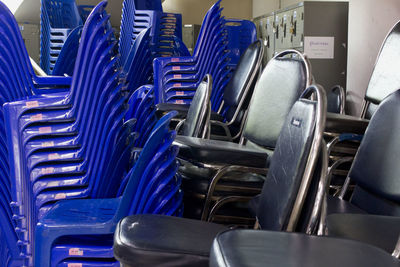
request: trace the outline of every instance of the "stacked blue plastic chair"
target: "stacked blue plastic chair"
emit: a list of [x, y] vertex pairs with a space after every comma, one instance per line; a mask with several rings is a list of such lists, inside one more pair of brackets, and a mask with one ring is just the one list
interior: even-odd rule
[[149, 84], [152, 74], [152, 59], [150, 47], [151, 40], [150, 33], [150, 29], [146, 29], [141, 32], [136, 39], [133, 44], [129, 53], [128, 58], [122, 68], [125, 81], [127, 85], [127, 90], [131, 93], [135, 91], [139, 87], [145, 84]]
[[[16, 228], [24, 227], [24, 234], [18, 236], [18, 240], [23, 244], [22, 252], [27, 260], [27, 264], [31, 262], [34, 228], [36, 222], [49, 209], [55, 201], [61, 199], [90, 197], [96, 194], [98, 178], [101, 173], [105, 173], [109, 164], [118, 164], [111, 156], [117, 160], [122, 151], [113, 152], [112, 149], [122, 149], [117, 141], [125, 145], [125, 140], [117, 138], [122, 127], [123, 116], [125, 111], [123, 87], [119, 82], [119, 74], [115, 66], [117, 60], [112, 52], [114, 45], [111, 41], [112, 30], [108, 26], [108, 16], [104, 11], [104, 3], [88, 18], [92, 21], [85, 24], [75, 69], [79, 75], [74, 75], [70, 91], [66, 93], [9, 103], [4, 106], [6, 115], [7, 126], [8, 146], [13, 149], [10, 153], [10, 176], [12, 184], [13, 214], [18, 220]], [[99, 127], [97, 132], [95, 127]]]
[[[7, 244], [1, 243], [0, 255], [6, 258], [1, 262], [13, 261], [10, 266], [31, 266], [33, 262], [35, 226], [60, 200], [66, 200], [86, 198], [108, 198], [120, 196], [118, 192], [127, 192], [124, 186], [135, 171], [130, 166], [137, 166], [141, 160], [144, 148], [136, 162], [132, 156], [137, 136], [136, 120], [128, 118], [124, 120], [127, 110], [126, 104], [129, 94], [126, 90], [126, 85], [121, 83], [117, 57], [114, 52], [115, 43], [112, 30], [109, 25], [109, 16], [105, 11], [106, 2], [102, 2], [92, 11], [83, 29], [70, 90], [62, 92], [46, 89], [38, 89], [33, 86], [33, 81], [47, 81], [46, 86], [56, 86], [61, 80], [70, 82], [71, 78], [36, 78], [26, 79], [21, 70], [28, 59], [16, 22], [9, 10], [2, 4], [0, 13], [3, 47], [21, 48], [24, 60], [18, 58], [20, 51], [3, 49], [1, 59], [13, 62], [22, 68], [10, 68], [3, 70], [0, 76], [2, 83], [0, 87], [3, 99], [5, 122], [0, 136], [5, 148], [10, 148], [8, 161], [6, 156], [0, 157], [0, 162], [9, 173], [1, 176], [3, 182], [0, 193], [1, 236], [6, 236]], [[160, 152], [154, 153], [151, 158], [158, 158], [142, 176], [134, 175], [135, 179], [139, 182], [133, 201], [123, 202], [133, 206], [128, 210], [132, 213], [143, 212], [182, 215], [182, 196], [179, 190], [180, 180], [175, 174], [177, 167], [175, 157], [177, 152], [176, 148], [169, 148], [174, 138], [174, 133], [163, 133], [167, 136], [161, 140]], [[94, 259], [107, 255], [106, 263], [112, 262], [111, 246], [98, 251], [93, 243], [89, 250], [95, 255], [88, 261], [86, 252], [84, 256], [87, 266], [110, 266], [101, 264]], [[76, 250], [62, 249], [84, 241], [68, 239], [54, 245], [55, 252], [75, 258], [81, 253]], [[154, 105], [150, 93], [140, 98], [144, 104], [139, 104], [135, 114], [153, 114]], [[58, 92], [53, 94], [36, 96], [25, 100], [14, 101], [20, 99], [24, 99], [35, 91], [39, 93]], [[138, 116], [137, 120], [148, 133], [148, 122], [143, 118]], [[75, 220], [79, 220], [85, 213], [78, 210], [71, 213]], [[59, 257], [60, 261], [54, 264], [62, 266], [70, 264]], [[99, 214], [98, 221], [104, 219], [103, 214]], [[9, 34], [9, 29], [14, 29], [15, 33]], [[16, 71], [9, 75], [5, 71]], [[19, 94], [19, 88], [26, 90]], [[6, 43], [8, 37], [14, 39]]]
[[171, 56], [177, 54], [184, 54], [188, 53], [186, 48], [177, 49], [175, 37], [176, 38], [182, 39], [182, 19], [180, 14], [166, 13], [162, 12], [161, 0], [124, 0], [123, 5], [120, 36], [119, 52], [121, 56], [121, 65], [124, 65], [127, 59], [132, 46], [141, 31], [148, 29], [151, 29], [150, 35], [151, 37], [151, 48], [152, 58], [163, 56]]
[[143, 147], [144, 143], [147, 141], [152, 129], [157, 121], [157, 117], [155, 113], [154, 91], [154, 87], [151, 85], [145, 85], [140, 87], [133, 93], [129, 99], [128, 104], [129, 107], [124, 119], [128, 120], [134, 118], [136, 119], [135, 132], [137, 132], [138, 136], [135, 142], [135, 147]]
[[47, 73], [51, 75], [61, 50], [69, 35], [69, 33], [77, 27], [82, 25], [83, 22], [80, 16], [78, 8], [74, 0], [41, 0], [41, 32], [40, 67]]
[[0, 261], [5, 266], [22, 266], [23, 257], [22, 252], [23, 242], [18, 242], [19, 238], [18, 235], [24, 235], [24, 226], [18, 225], [17, 221], [19, 218], [14, 216], [12, 193], [12, 180], [10, 176], [10, 164], [8, 158], [9, 153], [6, 138], [6, 130], [3, 104], [7, 102], [14, 101], [28, 97], [32, 97], [36, 94], [58, 93], [69, 90], [71, 82], [71, 78], [63, 77], [38, 77], [35, 75], [31, 64], [17, 23], [12, 14], [4, 4], [0, 1], [0, 60], [2, 63], [0, 67], [0, 155], [0, 219], [1, 225], [0, 230], [2, 238], [0, 239], [1, 257]]
[[[221, 96], [224, 88], [227, 84], [242, 52], [256, 39], [256, 31], [255, 26], [246, 28], [251, 32], [246, 34], [240, 34], [245, 25], [253, 24], [250, 22], [235, 20], [227, 20], [221, 16], [220, 0], [218, 0], [211, 8], [205, 16], [194, 51], [193, 56], [189, 57], [181, 57], [159, 58], [154, 61], [154, 82], [156, 98], [156, 103], [163, 103], [190, 104], [191, 100], [195, 93], [195, 91], [205, 74], [211, 74], [213, 78], [214, 84], [211, 100], [214, 107], [219, 107], [222, 100]], [[237, 43], [228, 41], [235, 36], [242, 39]]]
[[79, 42], [81, 35], [82, 30], [82, 26], [79, 26], [72, 30], [69, 34], [59, 54], [56, 62], [52, 71], [52, 75], [59, 76], [67, 75], [72, 76], [75, 63], [78, 51], [79, 46]]
[[[182, 194], [180, 190], [180, 180], [175, 174], [178, 167], [175, 157], [178, 151], [176, 146], [171, 145], [177, 133], [168, 129], [171, 118], [176, 114], [170, 113], [160, 119], [154, 128], [139, 157], [131, 171], [127, 175], [129, 180], [122, 196], [117, 198], [73, 200], [58, 202], [48, 214], [44, 216], [37, 226], [36, 235], [35, 266], [52, 266], [70, 266], [67, 264], [82, 264], [82, 266], [119, 266], [119, 263], [111, 261], [112, 253], [111, 245], [107, 246], [107, 242], [111, 237], [119, 220], [128, 214], [153, 213], [180, 216], [182, 212]], [[62, 244], [66, 241], [73, 245]]]

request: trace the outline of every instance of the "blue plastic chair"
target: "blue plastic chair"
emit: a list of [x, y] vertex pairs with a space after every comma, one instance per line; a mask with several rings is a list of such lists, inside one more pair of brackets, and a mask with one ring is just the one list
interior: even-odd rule
[[64, 44], [67, 40], [69, 33], [77, 27], [82, 25], [83, 21], [81, 17], [77, 6], [74, 0], [41, 0], [41, 51], [40, 64], [43, 70], [48, 74], [52, 74], [55, 64]]
[[129, 55], [132, 45], [142, 30], [151, 29], [150, 35], [152, 40], [150, 47], [152, 59], [161, 56], [167, 56], [180, 55], [187, 52], [187, 49], [181, 49], [183, 42], [179, 43], [179, 48], [175, 48], [175, 39], [177, 38], [182, 39], [182, 19], [180, 14], [162, 13], [161, 1], [148, 1], [124, 0], [123, 5], [120, 34], [119, 53], [121, 56], [121, 65], [125, 65]]
[[35, 266], [50, 266], [50, 252], [53, 244], [56, 239], [64, 236], [87, 235], [103, 235], [112, 234], [119, 219], [128, 214], [132, 207], [133, 200], [137, 195], [137, 190], [146, 167], [149, 163], [158, 149], [163, 143], [166, 136], [170, 135], [169, 124], [172, 118], [177, 113], [173, 112], [163, 117], [155, 126], [151, 135], [140, 154], [139, 158], [135, 165], [122, 197], [113, 199], [91, 199], [57, 202], [48, 214], [37, 224], [35, 236], [36, 240], [35, 253]]
[[72, 30], [69, 34], [62, 48], [52, 71], [52, 75], [58, 76], [62, 76], [66, 74], [72, 76], [78, 51], [79, 46], [79, 42], [81, 35], [82, 29], [81, 25]]
[[[26, 210], [24, 215], [27, 215], [28, 217], [29, 213], [29, 209], [27, 212]], [[49, 98], [45, 98], [45, 100], [50, 101], [48, 100], [53, 100], [54, 103], [54, 99]], [[25, 187], [29, 189], [29, 186], [27, 186]], [[29, 203], [29, 201], [24, 202], [27, 203]], [[25, 107], [28, 106], [30, 105], [25, 105]], [[28, 102], [30, 101], [26, 102], [26, 103], [30, 103]], [[121, 118], [122, 120], [123, 115]], [[35, 214], [34, 211], [33, 214]], [[31, 220], [34, 221], [34, 220], [35, 219]], [[64, 98], [63, 100], [65, 100]], [[36, 106], [35, 108], [37, 108]], [[104, 30], [103, 31], [104, 33]], [[64, 103], [65, 105], [65, 102]], [[39, 106], [39, 103], [38, 104]]]
[[221, 104], [223, 97], [223, 90], [228, 83], [237, 64], [241, 55], [249, 45], [255, 41], [256, 35], [255, 27], [253, 23], [249, 21], [235, 20], [229, 19], [225, 20], [221, 15], [220, 1], [218, 1], [207, 13], [204, 19], [197, 43], [192, 57], [157, 58], [154, 62], [154, 78], [156, 103], [165, 103], [190, 104], [197, 88], [202, 78], [206, 74], [211, 74], [215, 83], [214, 89], [211, 96], [212, 106], [213, 110], [217, 110]]

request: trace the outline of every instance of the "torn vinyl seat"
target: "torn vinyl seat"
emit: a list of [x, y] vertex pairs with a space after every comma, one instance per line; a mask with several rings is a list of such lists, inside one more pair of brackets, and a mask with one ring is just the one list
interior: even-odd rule
[[396, 267], [400, 266], [400, 261], [393, 256], [380, 249], [370, 245], [356, 241], [327, 237], [310, 236], [297, 233], [289, 233], [266, 231], [242, 230], [234, 230], [221, 233], [214, 240], [211, 252], [209, 267], [229, 267], [276, 266], [287, 267], [291, 266], [306, 267], [315, 267], [320, 266], [333, 267], [340, 266], [344, 267], [363, 266], [370, 267], [379, 266]]
[[[185, 192], [185, 217], [206, 219], [208, 215], [208, 210], [213, 202], [218, 199], [213, 196], [211, 181], [230, 182], [229, 188], [222, 193], [227, 196], [229, 191], [235, 191], [235, 195], [239, 194], [253, 196], [260, 193], [265, 176], [268, 158], [272, 155], [280, 130], [291, 107], [311, 82], [311, 77], [309, 62], [302, 54], [295, 50], [287, 50], [275, 56], [266, 67], [256, 85], [248, 110], [247, 118], [243, 129], [243, 133], [240, 144], [225, 141], [200, 139], [184, 136], [178, 136], [175, 142], [180, 148], [179, 158], [183, 164], [179, 171], [183, 176], [183, 188]], [[227, 179], [239, 169], [248, 167], [247, 172], [262, 174], [257, 176], [252, 175], [247, 178], [240, 174], [240, 179]], [[221, 187], [216, 186], [216, 192]], [[297, 56], [297, 59], [290, 56]]]
[[[245, 113], [248, 107], [249, 101], [252, 95], [255, 84], [260, 73], [261, 61], [263, 56], [264, 50], [261, 40], [257, 40], [248, 47], [241, 57], [239, 62], [229, 82], [224, 90], [223, 97], [223, 101], [217, 112], [212, 112], [210, 117], [212, 125], [212, 135], [215, 131], [221, 135], [212, 136], [211, 139], [226, 139], [231, 141], [238, 138], [241, 134], [242, 123], [241, 123], [245, 116]], [[174, 110], [178, 111], [178, 116], [183, 119], [187, 116], [189, 105], [176, 104], [170, 103], [159, 103], [157, 106], [157, 112], [159, 116], [169, 111]]]
[[[270, 170], [263, 188], [261, 202], [257, 215], [261, 229], [279, 231], [299, 231], [312, 233], [316, 227], [322, 203], [321, 198], [324, 193], [326, 185], [326, 148], [323, 144], [322, 135], [325, 121], [326, 103], [325, 93], [321, 88], [313, 86], [306, 93], [317, 92], [318, 102], [302, 98], [297, 101], [289, 113], [277, 143], [277, 152], [272, 156]], [[124, 267], [133, 266], [208, 266], [208, 257], [212, 240], [217, 233], [228, 229], [218, 224], [188, 219], [149, 215], [137, 215], [127, 217], [119, 222], [114, 237], [114, 254]], [[321, 171], [315, 172], [319, 156], [323, 156]], [[310, 190], [313, 184], [318, 184], [318, 190]]]

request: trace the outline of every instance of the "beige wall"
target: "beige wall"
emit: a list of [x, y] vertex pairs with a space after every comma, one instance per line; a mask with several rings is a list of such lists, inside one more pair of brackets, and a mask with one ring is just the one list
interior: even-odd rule
[[[163, 4], [163, 8], [165, 12], [181, 13], [183, 18], [183, 24], [201, 24], [205, 15], [208, 10], [216, 1], [214, 0], [165, 0]], [[223, 0], [220, 5], [224, 8], [223, 15], [228, 18], [248, 19], [252, 19], [252, 0]]]
[[360, 114], [361, 108], [361, 103], [372, 72], [375, 61], [381, 45], [387, 33], [391, 28], [400, 18], [400, 0], [383, 0], [379, 1], [373, 0], [350, 0], [349, 24], [348, 71], [347, 88], [348, 86], [348, 99], [350, 111], [354, 114]]
[[260, 16], [274, 11], [279, 9], [279, 0], [253, 0], [253, 13], [252, 13], [254, 18]]

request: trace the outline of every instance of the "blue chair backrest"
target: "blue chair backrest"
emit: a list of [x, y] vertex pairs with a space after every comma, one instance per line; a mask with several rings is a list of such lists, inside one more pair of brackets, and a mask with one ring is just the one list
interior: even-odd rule
[[82, 30], [82, 26], [78, 26], [74, 30], [70, 32], [67, 39], [62, 48], [51, 75], [59, 76], [63, 76], [65, 74], [72, 76], [79, 47], [79, 41], [81, 36]]
[[45, 2], [44, 3], [43, 7], [46, 9], [41, 11], [47, 13], [49, 19], [50, 27], [55, 28], [68, 28], [73, 29], [78, 26], [82, 24], [82, 20], [80, 16], [78, 8], [74, 0], [41, 0]]
[[176, 116], [177, 112], [170, 112], [161, 118], [154, 127], [152, 133], [144, 146], [136, 163], [134, 167], [130, 177], [123, 194], [120, 205], [113, 219], [117, 222], [123, 217], [128, 215], [129, 211], [134, 200], [136, 196], [136, 189], [139, 183], [140, 178], [144, 172], [147, 166], [154, 156], [156, 152], [158, 147], [163, 144], [163, 139], [168, 136], [169, 130], [169, 126], [172, 118]]

